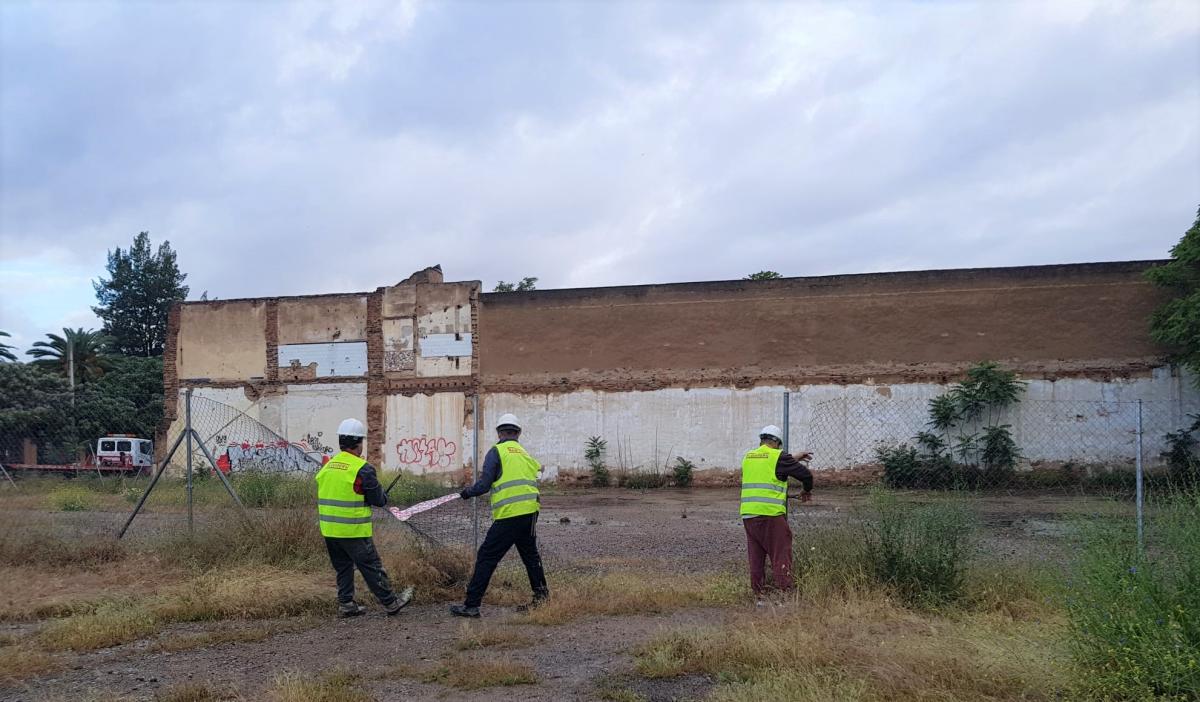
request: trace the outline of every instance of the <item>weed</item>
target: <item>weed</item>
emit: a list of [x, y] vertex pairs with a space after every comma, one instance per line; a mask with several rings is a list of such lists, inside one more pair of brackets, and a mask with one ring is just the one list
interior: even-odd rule
[[157, 645], [158, 650], [166, 652], [177, 652], [202, 648], [206, 648], [229, 643], [250, 643], [264, 640], [271, 635], [271, 630], [266, 627], [252, 627], [241, 629], [226, 629], [203, 633], [178, 635], [160, 641]]
[[154, 550], [164, 561], [199, 569], [242, 564], [263, 564], [281, 567], [298, 568], [316, 567], [325, 561], [325, 551], [313, 513], [308, 510], [280, 510], [252, 516], [230, 513], [231, 519], [198, 530], [193, 534], [176, 534], [154, 543]]
[[37, 635], [38, 642], [45, 648], [52, 651], [88, 651], [115, 646], [137, 640], [154, 632], [158, 625], [153, 613], [138, 604], [113, 602], [104, 605], [91, 612], [49, 622]]
[[525, 647], [534, 643], [531, 638], [509, 628], [501, 628], [486, 624], [478, 625], [464, 623], [460, 628], [459, 635], [455, 645], [456, 649], [462, 651], [479, 649], [491, 647], [502, 647], [506, 649]]
[[400, 472], [387, 472], [380, 475], [380, 481], [385, 488], [391, 484], [392, 488], [388, 494], [389, 501], [393, 504], [406, 506], [445, 495], [448, 487], [437, 481], [405, 471]]
[[600, 576], [569, 578], [565, 576], [556, 582], [554, 596], [527, 615], [515, 621], [541, 625], [558, 625], [587, 616], [601, 615], [612, 616], [645, 613], [660, 613], [689, 607], [732, 604], [745, 599], [747, 590], [744, 579], [731, 574], [721, 574], [682, 580], [665, 575], [654, 575], [646, 573], [615, 572]]
[[480, 659], [474, 658], [452, 657], [440, 663], [429, 666], [415, 666], [406, 662], [393, 665], [380, 671], [377, 675], [384, 678], [397, 677], [414, 679], [427, 683], [436, 683], [463, 690], [471, 690], [497, 687], [536, 684], [538, 680], [536, 673], [529, 665], [507, 657]]
[[1084, 526], [1084, 542], [1068, 589], [1067, 610], [1072, 626], [1072, 649], [1080, 669], [1081, 687], [1096, 698], [1141, 699], [1191, 699], [1200, 687], [1200, 621], [1196, 614], [1200, 603], [1200, 492], [1179, 493], [1160, 506], [1145, 529], [1152, 537], [1147, 556], [1139, 556], [1134, 532], [1127, 523]]
[[318, 676], [310, 676], [295, 672], [285, 673], [276, 678], [274, 685], [267, 693], [268, 698], [274, 702], [375, 702], [375, 698], [361, 686], [359, 676], [345, 671], [331, 671]]
[[268, 507], [291, 508], [314, 505], [316, 498], [316, 483], [306, 476], [298, 478], [281, 473], [250, 470], [232, 475], [231, 482], [244, 505], [248, 507]]
[[622, 483], [622, 487], [641, 490], [650, 489], [656, 489], [665, 487], [669, 484], [670, 480], [669, 476], [658, 472], [642, 471], [633, 471], [624, 476]]
[[687, 487], [691, 485], [694, 475], [695, 464], [689, 460], [681, 456], [676, 458], [676, 462], [673, 468], [673, 478], [674, 484], [678, 487]]
[[20, 643], [15, 643], [11, 645], [0, 645], [0, 684], [12, 681], [16, 681], [43, 675], [58, 670], [61, 666], [61, 661], [44, 651], [34, 647]]
[[236, 568], [204, 573], [184, 583], [164, 588], [151, 605], [153, 613], [161, 620], [177, 622], [234, 619], [263, 619], [329, 612], [331, 603], [329, 585], [314, 578], [300, 578], [295, 572], [264, 566], [243, 566]]
[[607, 449], [607, 441], [598, 436], [594, 436], [587, 439], [584, 455], [592, 475], [592, 485], [598, 487], [607, 487], [610, 483], [610, 474], [604, 460]]
[[937, 606], [957, 600], [963, 594], [967, 559], [971, 556], [970, 519], [964, 507], [951, 503], [938, 503], [926, 505], [913, 505], [900, 502], [893, 493], [880, 490], [872, 494], [870, 511], [865, 522], [866, 557], [876, 579], [893, 590], [908, 604], [922, 606]]
[[[887, 700], [1051, 699], [1066, 685], [1065, 666], [1046, 650], [1057, 632], [1044, 625], [1012, 624], [999, 618], [982, 616], [945, 620], [901, 609], [878, 593], [838, 599], [833, 597], [814, 607], [774, 609], [769, 616], [742, 616], [721, 627], [679, 630], [661, 635], [637, 649], [635, 664], [639, 674], [657, 678], [694, 674], [708, 675], [728, 683], [714, 692], [714, 699]], [[802, 661], [794, 655], [799, 649], [807, 652]], [[779, 694], [752, 695], [771, 691]]]
[[61, 568], [86, 567], [123, 560], [128, 555], [123, 545], [113, 538], [105, 536], [83, 536], [72, 538], [64, 538], [44, 527], [28, 525], [22, 526], [5, 520], [0, 522], [0, 564], [17, 566], [24, 565]]
[[53, 489], [47, 497], [51, 507], [58, 511], [69, 512], [86, 511], [92, 509], [94, 505], [94, 493], [83, 486], [71, 485], [64, 485]]

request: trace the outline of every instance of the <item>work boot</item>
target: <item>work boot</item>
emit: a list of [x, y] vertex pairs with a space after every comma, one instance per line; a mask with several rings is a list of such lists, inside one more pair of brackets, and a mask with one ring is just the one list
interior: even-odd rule
[[549, 599], [549, 590], [540, 590], [534, 592], [532, 600], [529, 604], [517, 606], [516, 611], [522, 613], [538, 608]]
[[338, 618], [347, 618], [359, 616], [365, 613], [366, 607], [354, 601], [348, 602], [339, 602], [338, 607]]
[[480, 610], [478, 606], [457, 605], [458, 604], [449, 606], [450, 613], [454, 616], [472, 618], [480, 618]]
[[385, 610], [388, 616], [393, 616], [397, 614], [406, 606], [411, 602], [415, 590], [410, 586], [400, 593], [390, 604], [385, 606]]

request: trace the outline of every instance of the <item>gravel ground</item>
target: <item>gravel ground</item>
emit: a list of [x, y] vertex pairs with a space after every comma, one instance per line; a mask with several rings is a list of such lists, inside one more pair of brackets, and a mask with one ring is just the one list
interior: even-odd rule
[[[335, 667], [370, 668], [398, 661], [429, 662], [451, 652], [462, 623], [447, 616], [443, 605], [413, 606], [397, 619], [387, 619], [376, 609], [360, 620], [313, 621], [311, 628], [297, 631], [294, 623], [261, 642], [228, 644], [174, 653], [159, 652], [150, 640], [77, 656], [68, 670], [12, 688], [0, 688], [0, 700], [83, 700], [98, 692], [146, 701], [170, 687], [194, 680], [235, 686], [252, 700], [284, 670], [315, 672]], [[745, 540], [736, 511], [736, 489], [630, 491], [613, 489], [546, 494], [539, 529], [552, 587], [555, 573], [574, 568], [603, 568], [607, 564], [695, 573], [742, 567]], [[379, 700], [491, 700], [503, 696], [545, 701], [597, 699], [598, 686], [613, 680], [653, 700], [700, 699], [712, 685], [701, 677], [654, 683], [631, 676], [633, 647], [660, 631], [682, 625], [716, 623], [733, 611], [693, 609], [662, 616], [630, 616], [593, 619], [553, 628], [514, 624], [536, 642], [511, 654], [535, 667], [542, 682], [532, 686], [465, 692], [408, 680], [381, 680], [369, 684]], [[1070, 547], [1064, 536], [1074, 516], [1127, 512], [1129, 505], [1092, 499], [1041, 495], [1000, 495], [970, 500], [982, 525], [984, 547], [993, 554], [1049, 557]], [[798, 540], [815, 527], [850, 522], [865, 498], [863, 491], [819, 491], [814, 502], [792, 510], [793, 528]], [[112, 532], [124, 520], [121, 512], [52, 513], [0, 504], [0, 517], [49, 520], [75, 533]], [[182, 528], [186, 522], [180, 513], [152, 512], [138, 519], [129, 538], [137, 540]], [[459, 503], [458, 515], [440, 524], [444, 536], [470, 541], [469, 508]], [[200, 524], [218, 520], [226, 513], [208, 508], [196, 512]], [[192, 625], [170, 627], [164, 636], [198, 629]], [[501, 607], [485, 612], [493, 620], [511, 615]], [[457, 655], [485, 657], [501, 654], [492, 649]], [[379, 529], [398, 527], [381, 515]], [[939, 499], [943, 497], [916, 495], [913, 499]]]

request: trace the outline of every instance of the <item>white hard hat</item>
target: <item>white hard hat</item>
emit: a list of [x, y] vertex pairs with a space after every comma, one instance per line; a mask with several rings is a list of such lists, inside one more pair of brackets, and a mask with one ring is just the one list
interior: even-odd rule
[[769, 436], [781, 440], [783, 434], [781, 429], [774, 425], [766, 425], [759, 433], [760, 436]]
[[362, 422], [354, 418], [347, 418], [340, 423], [337, 432], [339, 436], [366, 437], [366, 429]]
[[497, 422], [496, 427], [498, 429], [503, 426], [512, 426], [520, 430], [521, 426], [516, 416], [510, 413], [502, 414]]

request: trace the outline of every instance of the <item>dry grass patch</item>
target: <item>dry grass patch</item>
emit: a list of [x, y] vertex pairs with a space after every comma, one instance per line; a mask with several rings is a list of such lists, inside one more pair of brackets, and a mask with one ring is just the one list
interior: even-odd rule
[[379, 671], [377, 678], [408, 678], [427, 683], [435, 683], [462, 690], [469, 690], [534, 684], [538, 684], [538, 678], [532, 666], [507, 657], [483, 659], [460, 657], [452, 657], [440, 663], [426, 666], [420, 666], [402, 662]]
[[37, 638], [40, 645], [50, 651], [88, 651], [120, 645], [148, 636], [157, 630], [158, 624], [153, 613], [140, 604], [130, 603], [122, 604], [115, 603], [102, 606], [93, 612], [75, 615], [65, 619], [51, 621], [38, 633]]
[[512, 621], [550, 626], [563, 624], [587, 616], [613, 616], [662, 613], [689, 607], [733, 605], [749, 597], [745, 578], [729, 574], [691, 577], [684, 579], [664, 574], [618, 572], [601, 575], [556, 580], [552, 582], [554, 589], [550, 599], [526, 615]]
[[0, 684], [14, 682], [54, 672], [61, 668], [62, 664], [59, 659], [40, 649], [21, 643], [0, 646]]
[[193, 682], [174, 686], [155, 695], [156, 702], [213, 702], [229, 700], [242, 700], [241, 696], [236, 689], [225, 687], [215, 687], [207, 683], [197, 683]]
[[176, 652], [233, 643], [254, 643], [278, 634], [297, 632], [312, 628], [325, 621], [307, 617], [296, 620], [276, 622], [249, 627], [221, 628], [200, 632], [168, 635], [162, 638], [156, 645], [157, 650], [168, 652]]
[[307, 575], [268, 566], [248, 567], [205, 573], [181, 584], [162, 589], [150, 607], [160, 619], [179, 622], [233, 619], [264, 619], [330, 612], [332, 600], [329, 578]]
[[[717, 691], [728, 699], [751, 699], [749, 692], [776, 689], [774, 680], [791, 671], [810, 679], [804, 694], [785, 699], [944, 700], [1053, 700], [1068, 684], [1066, 661], [1053, 653], [1062, 623], [1015, 622], [999, 615], [962, 615], [955, 619], [919, 614], [901, 608], [885, 598], [870, 594], [798, 609], [787, 608], [739, 618], [728, 626], [677, 632], [660, 637], [640, 649], [636, 668], [646, 677], [672, 677], [689, 673], [712, 675], [737, 682], [742, 686]], [[804, 660], [796, 659], [795, 651], [805, 651]]]
[[317, 676], [310, 676], [295, 672], [286, 673], [276, 678], [274, 685], [267, 693], [267, 699], [273, 702], [375, 702], [375, 697], [362, 688], [359, 677], [351, 673], [342, 671], [333, 671]]
[[487, 624], [475, 624], [464, 622], [460, 629], [458, 638], [455, 644], [455, 648], [460, 651], [473, 650], [497, 646], [508, 648], [517, 648], [530, 646], [534, 643], [533, 639], [510, 628], [502, 628]]

